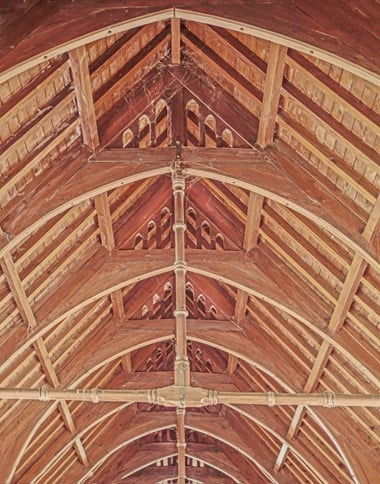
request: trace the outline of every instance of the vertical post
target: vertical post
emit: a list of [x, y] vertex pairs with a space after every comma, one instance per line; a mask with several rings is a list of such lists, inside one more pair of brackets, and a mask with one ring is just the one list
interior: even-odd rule
[[174, 381], [176, 386], [179, 387], [179, 403], [177, 409], [177, 437], [178, 459], [178, 484], [185, 484], [186, 476], [186, 470], [185, 451], [186, 447], [185, 436], [185, 412], [186, 402], [185, 387], [190, 385], [190, 367], [187, 355], [187, 319], [188, 313], [186, 307], [186, 272], [185, 249], [185, 231], [186, 231], [184, 202], [185, 192], [185, 178], [180, 165], [181, 151], [181, 143], [179, 139], [176, 142], [176, 158], [172, 175], [172, 180], [174, 203], [174, 222], [173, 229], [175, 233], [175, 262], [174, 262], [176, 302], [174, 313], [176, 324], [176, 352]]
[[185, 232], [186, 228], [185, 219], [184, 201], [185, 189], [185, 178], [179, 164], [180, 158], [180, 141], [176, 141], [177, 151], [175, 166], [173, 172], [174, 221], [173, 229], [175, 233], [175, 259], [174, 266], [176, 289], [176, 305], [174, 313], [176, 324], [176, 351], [175, 374], [175, 385], [180, 386], [187, 386], [190, 384], [189, 363], [187, 356], [186, 339], [186, 329], [188, 313], [186, 309], [186, 286], [185, 288], [186, 276], [185, 245]]
[[186, 453], [185, 430], [185, 409], [178, 407], [177, 410], [177, 449], [178, 455], [178, 484], [185, 484], [186, 476]]
[[181, 47], [180, 43], [181, 33], [181, 28], [180, 19], [173, 17], [171, 20], [171, 52], [172, 64], [181, 64]]

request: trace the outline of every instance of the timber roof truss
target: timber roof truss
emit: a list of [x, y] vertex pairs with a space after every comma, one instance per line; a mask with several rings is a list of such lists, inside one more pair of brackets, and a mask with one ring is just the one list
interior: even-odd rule
[[[375, 482], [379, 465], [379, 234], [380, 68], [374, 59], [376, 30], [371, 20], [371, 2], [363, 2], [361, 13], [346, 5], [345, 18], [335, 25], [342, 42], [335, 42], [325, 1], [319, 13], [320, 28], [332, 36], [321, 38], [311, 18], [317, 14], [308, 2], [236, 2], [233, 11], [217, 2], [183, 2], [180, 9], [165, 1], [142, 7], [136, 2], [103, 2], [15, 1], [13, 6], [0, 9], [3, 21], [0, 99], [1, 126], [0, 305], [0, 444], [2, 479], [7, 482], [128, 482], [132, 483]], [[348, 50], [354, 14], [358, 16], [356, 31], [364, 36], [356, 49]], [[273, 11], [280, 18], [277, 29], [270, 28]]]

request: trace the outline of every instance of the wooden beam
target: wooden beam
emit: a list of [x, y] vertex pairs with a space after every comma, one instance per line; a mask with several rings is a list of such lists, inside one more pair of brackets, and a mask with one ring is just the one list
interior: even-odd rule
[[258, 242], [261, 213], [264, 201], [264, 197], [255, 193], [251, 192], [249, 197], [247, 214], [247, 218], [244, 239], [243, 245], [244, 249], [248, 252], [252, 249], [256, 247]]
[[130, 374], [131, 373], [133, 372], [133, 366], [132, 362], [131, 353], [127, 353], [126, 355], [122, 356], [121, 362], [122, 366], [122, 368], [125, 372]]
[[[335, 335], [343, 325], [353, 301], [354, 296], [358, 289], [367, 266], [366, 261], [356, 252], [348, 272], [328, 325], [328, 330], [330, 334]], [[309, 392], [313, 391], [321, 376], [327, 363], [333, 348], [330, 343], [324, 340], [320, 347], [305, 385], [305, 391]], [[380, 220], [380, 195], [379, 195], [363, 232], [363, 236], [370, 242], [375, 233]], [[287, 435], [288, 439], [294, 438], [298, 431], [304, 416], [304, 406], [299, 406], [296, 410], [289, 428]], [[277, 471], [281, 468], [285, 460], [288, 450], [287, 446], [283, 445], [278, 455], [275, 463], [274, 470]]]
[[171, 20], [171, 58], [172, 64], [180, 64], [181, 60], [181, 47], [180, 43], [181, 39], [181, 23], [180, 19], [173, 17]]
[[[0, 263], [17, 305], [24, 321], [30, 330], [35, 330], [38, 324], [29, 302], [22, 283], [12, 258], [11, 254], [6, 254]], [[48, 381], [54, 388], [58, 388], [60, 384], [55, 370], [44, 341], [42, 337], [38, 337], [34, 344], [36, 353], [46, 377]], [[66, 427], [73, 435], [76, 431], [74, 422], [66, 401], [60, 402], [60, 409], [63, 420]], [[87, 466], [89, 463], [85, 449], [80, 439], [77, 439], [74, 444], [79, 458], [83, 465]]]
[[284, 71], [287, 57], [287, 47], [272, 42], [270, 45], [267, 68], [261, 112], [257, 142], [258, 146], [263, 149], [273, 142], [274, 136], [276, 119], [278, 111], [280, 98], [280, 93], [284, 75]]
[[186, 111], [184, 94], [184, 90], [182, 87], [169, 101], [170, 111], [171, 115], [170, 122], [171, 136], [170, 143], [174, 146], [178, 140], [181, 146], [185, 146], [187, 142], [186, 123]]
[[[380, 264], [374, 250], [360, 233], [363, 227], [361, 221], [345, 206], [300, 167], [297, 171], [297, 177], [290, 172], [285, 176], [281, 168], [277, 166], [282, 157], [277, 148], [269, 148], [265, 155], [268, 162], [262, 161], [262, 155], [250, 150], [197, 148], [182, 150], [182, 156], [186, 166], [186, 174], [203, 177], [234, 184], [286, 205], [310, 219], [337, 237], [351, 248], [357, 251], [376, 268], [380, 268]], [[19, 243], [26, 230], [31, 232], [54, 215], [87, 198], [127, 183], [152, 176], [168, 173], [170, 169], [168, 161], [173, 159], [171, 152], [172, 148], [167, 148], [167, 154], [157, 149], [152, 148], [145, 150], [119, 150], [106, 151], [98, 158], [100, 162], [84, 164], [70, 180], [56, 187], [55, 196], [47, 205], [44, 193], [30, 205], [26, 204], [16, 213], [9, 214], [3, 221], [2, 228], [14, 237], [8, 245], [8, 249]], [[125, 161], [128, 152], [132, 159], [145, 160], [145, 164]], [[5, 248], [1, 248], [0, 253], [4, 253]]]
[[112, 221], [108, 199], [107, 193], [103, 192], [94, 198], [96, 213], [97, 211], [98, 223], [100, 229], [102, 245], [110, 252], [115, 248], [115, 242], [113, 229], [112, 225]]
[[[108, 257], [100, 249], [96, 259], [91, 260], [84, 266], [53, 295], [47, 295], [47, 304], [41, 303], [41, 309], [37, 312], [38, 320], [45, 321], [40, 327], [39, 332], [32, 336], [15, 350], [14, 355], [19, 354], [39, 337], [43, 335], [63, 319], [89, 303], [119, 288], [159, 273], [166, 273], [172, 270], [173, 254], [171, 250], [137, 251], [129, 251]], [[300, 300], [296, 290], [291, 297], [274, 285], [272, 280], [259, 269], [254, 259], [248, 259], [241, 254], [233, 252], [227, 253], [197, 250], [188, 250], [188, 271], [220, 280], [229, 285], [238, 287], [286, 312], [331, 344], [367, 378], [371, 381], [376, 381], [374, 374], [366, 365], [353, 356], [351, 350], [347, 350], [339, 337], [333, 338], [323, 330], [325, 314], [320, 307], [312, 309], [309, 299], [305, 302], [306, 293]], [[289, 280], [274, 267], [267, 266], [267, 272], [276, 271], [278, 283], [285, 287], [294, 287], [294, 282]], [[6, 361], [1, 366], [2, 371], [10, 364]], [[82, 288], [84, 278], [89, 282]], [[310, 321], [311, 310], [314, 320]], [[128, 274], [124, 271], [128, 266]]]
[[[94, 198], [95, 206], [98, 218], [98, 222], [101, 236], [102, 245], [110, 252], [115, 249], [115, 240], [107, 192], [104, 192]], [[119, 289], [110, 294], [113, 312], [116, 322], [122, 320], [125, 315], [122, 291]]]
[[[243, 247], [246, 252], [248, 252], [257, 246], [261, 216], [262, 206], [263, 206], [264, 196], [251, 192], [249, 197], [245, 230], [243, 243]], [[237, 291], [235, 309], [235, 319], [239, 324], [243, 324], [245, 319], [246, 306], [248, 302], [248, 294], [238, 288]]]
[[227, 375], [231, 376], [232, 374], [236, 371], [238, 363], [238, 359], [236, 356], [229, 354], [228, 356], [227, 371]]
[[91, 83], [86, 46], [81, 46], [69, 52], [69, 56], [71, 69], [81, 123], [83, 142], [93, 150], [97, 149], [99, 145], [99, 138]]

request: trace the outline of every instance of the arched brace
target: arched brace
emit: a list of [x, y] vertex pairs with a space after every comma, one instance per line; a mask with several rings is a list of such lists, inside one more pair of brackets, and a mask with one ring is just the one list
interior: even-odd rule
[[0, 84], [16, 75], [49, 59], [68, 52], [73, 49], [109, 36], [152, 23], [173, 18], [198, 22], [225, 28], [231, 30], [237, 31], [289, 47], [333, 64], [380, 86], [380, 76], [375, 72], [316, 45], [304, 41], [298, 40], [270, 29], [247, 22], [242, 22], [229, 18], [208, 13], [179, 8], [167, 8], [132, 18], [118, 23], [106, 25], [99, 29], [68, 40], [47, 50], [42, 50], [31, 57], [12, 66], [3, 71], [0, 76]]
[[[377, 376], [364, 365], [334, 338], [317, 326], [297, 309], [289, 305], [289, 301], [281, 301], [281, 294], [271, 293], [263, 289], [263, 279], [264, 275], [260, 273], [261, 282], [259, 286], [251, 286], [255, 281], [242, 280], [238, 281], [231, 278], [231, 270], [222, 272], [222, 260], [219, 254], [212, 267], [209, 263], [209, 268], [205, 267], [204, 256], [211, 258], [210, 250], [205, 254], [200, 250], [194, 250], [187, 253], [188, 266], [187, 270], [216, 280], [246, 292], [250, 295], [261, 299], [294, 318], [330, 344], [339, 352], [370, 381], [377, 386], [378, 382]], [[99, 293], [86, 295], [86, 299], [72, 307], [45, 324], [16, 349], [13, 353], [14, 358], [19, 356], [39, 338], [43, 336], [61, 322], [92, 302], [117, 290], [134, 283], [173, 270], [171, 259], [171, 254], [167, 253], [164, 260], [156, 268], [145, 273], [135, 273], [131, 278], [117, 282], [110, 280], [109, 285]], [[238, 259], [228, 263], [235, 269], [241, 261], [239, 257], [243, 257], [243, 263], [247, 265], [247, 260], [239, 253]], [[11, 362], [7, 360], [0, 365], [0, 373], [8, 368]], [[129, 265], [133, 259], [122, 259], [125, 264]], [[155, 260], [159, 258], [158, 251]], [[136, 258], [135, 251], [131, 251]], [[254, 270], [254, 264], [251, 269]]]
[[[327, 231], [354, 251], [361, 255], [374, 269], [380, 272], [380, 262], [374, 252], [369, 247], [369, 243], [359, 234], [350, 234], [343, 220], [339, 219], [322, 210], [318, 201], [314, 201], [291, 182], [283, 180], [284, 183], [289, 183], [289, 188], [294, 187], [297, 199], [287, 198], [279, 187], [272, 186], [266, 182], [259, 184], [255, 178], [255, 173], [250, 174], [244, 173], [235, 173], [234, 164], [220, 169], [216, 161], [211, 169], [206, 163], [193, 163], [184, 170], [186, 175], [192, 176], [203, 179], [209, 179], [233, 185], [257, 194], [276, 202], [299, 213]], [[95, 165], [88, 164], [88, 172], [81, 170], [81, 178], [86, 175], [91, 176], [93, 185], [84, 193], [78, 185], [76, 192], [67, 199], [63, 198], [62, 203], [49, 211], [45, 207], [41, 207], [41, 215], [39, 219], [32, 222], [30, 226], [21, 229], [20, 233], [15, 233], [13, 238], [0, 248], [0, 258], [19, 244], [29, 235], [51, 219], [68, 209], [88, 199], [122, 186], [149, 178], [170, 174], [169, 162], [163, 161], [160, 167], [157, 162], [150, 164], [150, 168], [141, 164], [124, 162], [117, 167], [112, 167], [112, 176], [108, 182], [104, 183], [104, 170], [100, 172], [98, 176], [94, 176], [93, 170], [94, 166], [100, 166], [98, 161]], [[272, 174], [273, 168], [271, 163], [267, 175], [284, 177], [275, 170]], [[28, 212], [23, 214], [22, 220], [28, 220]], [[134, 175], [128, 176], [123, 175], [129, 171], [134, 171]], [[63, 190], [68, 191], [67, 184]], [[70, 184], [74, 183], [73, 178], [70, 180]], [[109, 167], [113, 165], [104, 163]]]
[[[190, 329], [189, 336], [189, 340], [204, 344], [236, 356], [244, 362], [270, 377], [289, 393], [293, 393], [294, 389], [277, 375], [270, 370], [262, 363], [251, 358], [248, 353], [237, 352], [236, 348], [232, 349], [228, 347], [225, 341], [218, 341], [216, 332], [209, 338], [193, 337]], [[174, 336], [174, 332], [171, 334], [161, 335], [155, 340], [151, 339], [128, 348], [127, 343], [120, 342], [124, 349], [121, 351], [113, 354], [109, 354], [104, 360], [99, 362], [83, 373], [70, 383], [70, 387], [78, 387], [88, 377], [103, 366], [121, 357], [126, 354], [136, 350], [155, 343], [169, 340]], [[307, 407], [312, 418], [316, 421], [332, 442], [337, 451], [346, 465], [351, 475], [355, 476], [354, 470], [337, 440], [325, 422], [319, 417], [318, 412], [311, 408]], [[287, 440], [269, 426], [258, 419], [254, 419], [255, 423], [269, 432], [282, 443], [288, 445], [291, 452], [298, 456], [308, 466], [307, 460], [298, 449], [294, 447], [294, 443]], [[93, 423], [87, 430], [83, 429], [66, 444], [55, 458], [58, 458], [68, 448], [72, 445], [76, 437], [81, 437], [97, 423]], [[23, 452], [29, 444], [40, 425], [35, 426], [25, 442], [17, 460], [14, 466], [14, 472]], [[252, 416], [232, 405], [227, 405], [232, 409], [252, 420]], [[107, 416], [103, 416], [97, 422], [101, 422]], [[128, 404], [124, 404], [119, 408], [125, 408]], [[113, 415], [117, 410], [113, 410], [109, 415]], [[317, 470], [313, 468], [313, 472], [318, 474]], [[131, 339], [128, 334], [126, 339]], [[54, 403], [51, 407], [55, 408]]]
[[[217, 429], [213, 432], [207, 431], [200, 425], [191, 425], [185, 423], [185, 428], [187, 428], [205, 435], [209, 435], [216, 440], [222, 442], [228, 446], [231, 447], [252, 462], [259, 470], [263, 474], [273, 483], [278, 483], [278, 482], [268, 469], [267, 469], [250, 454], [247, 449], [239, 446], [232, 445], [227, 439], [223, 438], [223, 429]], [[78, 484], [82, 484], [95, 473], [94, 472], [98, 469], [106, 462], [108, 458], [112, 456], [113, 454], [132, 442], [150, 434], [170, 427], [164, 427], [158, 426], [149, 431], [141, 434], [132, 439], [129, 439], [113, 448], [109, 451], [100, 459], [96, 463], [92, 465], [78, 482]]]
[[[222, 467], [218, 462], [211, 459], [209, 454], [209, 459], [202, 458], [202, 454], [195, 449], [191, 445], [187, 445], [186, 453], [186, 457], [197, 460], [202, 462], [208, 466], [229, 477], [235, 482], [241, 482], [234, 474], [232, 469], [227, 470]], [[160, 461], [174, 457], [178, 454], [174, 453], [167, 453], [162, 455], [157, 459], [149, 459], [149, 454], [147, 454], [146, 459], [143, 463], [139, 462], [139, 464], [132, 467], [128, 464], [128, 468], [120, 472], [116, 477], [116, 479], [125, 479], [142, 470]], [[160, 443], [154, 444], [159, 448]], [[135, 456], [132, 456], [132, 462]], [[148, 450], [151, 451], [152, 447]]]

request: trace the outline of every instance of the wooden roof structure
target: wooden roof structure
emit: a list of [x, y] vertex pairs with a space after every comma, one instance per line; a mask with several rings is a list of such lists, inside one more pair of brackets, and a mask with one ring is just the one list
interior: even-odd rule
[[376, 0], [229, 0], [145, 0], [15, 0], [0, 2], [0, 203], [0, 481], [8, 483], [277, 483], [378, 483], [379, 455], [380, 173], [380, 6]]

